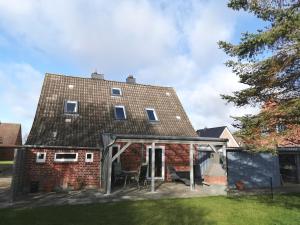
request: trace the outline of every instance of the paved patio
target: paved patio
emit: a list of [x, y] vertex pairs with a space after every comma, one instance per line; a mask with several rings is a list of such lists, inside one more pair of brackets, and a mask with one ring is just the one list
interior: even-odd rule
[[185, 198], [207, 196], [226, 195], [226, 187], [217, 185], [213, 186], [202, 186], [196, 185], [195, 190], [190, 192], [190, 187], [180, 183], [161, 183], [156, 185], [156, 192], [154, 193], [149, 192], [149, 188], [143, 188], [139, 190], [134, 186], [128, 187], [124, 189], [123, 188], [116, 190], [110, 195], [106, 195], [96, 190], [84, 190], [78, 191], [42, 193], [30, 194], [20, 197], [14, 202], [10, 202], [6, 196], [9, 196], [9, 189], [0, 189], [0, 208], [11, 207], [35, 207], [53, 205], [63, 205], [67, 204], [71, 205], [78, 204], [86, 204], [95, 203], [112, 202], [126, 200], [144, 200], [151, 199], [174, 198]]
[[[190, 187], [180, 183], [158, 183], [156, 186], [156, 192], [154, 193], [149, 192], [149, 188], [143, 188], [139, 191], [136, 186], [130, 186], [124, 189], [120, 188], [113, 190], [112, 195], [106, 195], [97, 190], [87, 190], [75, 191], [61, 192], [41, 193], [29, 194], [19, 197], [16, 201], [12, 202], [10, 200], [10, 192], [9, 188], [10, 180], [3, 180], [3, 177], [0, 181], [2, 188], [0, 185], [0, 208], [13, 207], [19, 208], [22, 207], [34, 207], [54, 205], [65, 205], [86, 204], [95, 203], [114, 202], [128, 200], [144, 200], [170, 198], [187, 198], [211, 196], [226, 195], [245, 195], [270, 194], [270, 189], [250, 189], [242, 191], [238, 191], [234, 190], [227, 193], [225, 186], [219, 185], [204, 186], [196, 185], [194, 191], [190, 191]], [[300, 193], [300, 185], [292, 185], [288, 185], [274, 189], [274, 193]]]

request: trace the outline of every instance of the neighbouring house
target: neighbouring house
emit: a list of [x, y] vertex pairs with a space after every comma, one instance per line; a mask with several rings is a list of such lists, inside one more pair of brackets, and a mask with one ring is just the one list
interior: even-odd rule
[[4, 123], [0, 122], [0, 161], [12, 161], [14, 158], [14, 150], [18, 147], [22, 145], [22, 143], [21, 124], [8, 123]]
[[230, 131], [227, 126], [220, 126], [222, 127], [218, 127], [206, 128], [197, 130], [197, 134], [201, 137], [205, 137], [220, 138], [224, 138], [228, 139], [227, 146], [227, 147], [232, 148], [237, 148], [241, 146], [242, 144], [241, 140], [236, 138]]
[[20, 152], [23, 164], [22, 175], [22, 182], [14, 182], [21, 183], [23, 191], [36, 190], [50, 191], [56, 188], [76, 188], [87, 187], [102, 188], [108, 195], [111, 191], [113, 172], [113, 165], [116, 161], [121, 164], [123, 170], [129, 171], [136, 170], [142, 165], [148, 165], [147, 176], [151, 183], [151, 191], [155, 190], [155, 180], [171, 181], [169, 170], [170, 166], [177, 171], [187, 172], [190, 179], [190, 188], [194, 189], [194, 166], [198, 161], [198, 146], [211, 146], [212, 150], [221, 145], [225, 153], [227, 139], [198, 137], [186, 114], [174, 89], [170, 87], [166, 87], [138, 84], [133, 76], [128, 76], [125, 82], [121, 82], [106, 80], [102, 74], [93, 73], [91, 78], [87, 78], [50, 74], [46, 74], [33, 124], [25, 146]]
[[[211, 184], [227, 184], [226, 158], [226, 152], [220, 159], [220, 154], [222, 151], [222, 146], [215, 146], [219, 154], [215, 152], [210, 150], [211, 149], [206, 147], [200, 146], [199, 157], [201, 174], [203, 174], [204, 182]], [[222, 126], [220, 127], [216, 127], [200, 129], [196, 131], [199, 137], [206, 138], [220, 138], [228, 140], [227, 144], [227, 148], [235, 149], [240, 147], [240, 144], [237, 139], [230, 131], [227, 126]]]
[[[228, 186], [233, 187], [235, 183], [241, 180], [245, 183], [248, 188], [253, 187], [270, 187], [270, 182], [274, 186], [296, 184], [300, 183], [300, 125], [286, 125], [277, 121], [273, 120], [267, 125], [254, 127], [254, 136], [245, 137], [243, 140], [247, 146], [257, 146], [260, 148], [264, 147], [276, 149], [273, 153], [263, 152], [247, 151], [244, 149], [227, 149], [228, 174]], [[262, 112], [273, 111], [277, 111], [277, 104], [274, 102], [266, 102], [262, 108]]]

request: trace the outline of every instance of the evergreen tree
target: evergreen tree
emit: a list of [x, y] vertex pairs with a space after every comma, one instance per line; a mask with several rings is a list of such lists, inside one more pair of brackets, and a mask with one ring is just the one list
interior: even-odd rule
[[[240, 78], [240, 82], [247, 85], [247, 88], [235, 92], [231, 95], [221, 95], [228, 102], [234, 103], [237, 107], [246, 105], [261, 106], [265, 106], [263, 110], [257, 115], [248, 115], [241, 117], [235, 117], [235, 126], [239, 128], [238, 134], [246, 141], [246, 143], [257, 149], [274, 149], [277, 144], [276, 138], [274, 138], [267, 143], [262, 144], [255, 141], [261, 135], [261, 129], [265, 129], [269, 132], [275, 131], [275, 127], [279, 124], [286, 127], [296, 129], [300, 129], [300, 0], [230, 0], [227, 6], [235, 10], [244, 10], [254, 14], [260, 19], [266, 22], [268, 25], [255, 33], [243, 33], [239, 44], [234, 44], [220, 41], [219, 45], [232, 59], [225, 63]], [[289, 131], [280, 133], [280, 135], [289, 135]]]

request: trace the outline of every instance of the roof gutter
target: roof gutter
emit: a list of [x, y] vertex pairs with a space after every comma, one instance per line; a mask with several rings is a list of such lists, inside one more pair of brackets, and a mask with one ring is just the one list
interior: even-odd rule
[[185, 141], [206, 141], [219, 142], [223, 142], [225, 143], [229, 140], [224, 138], [219, 138], [201, 137], [182, 136], [167, 136], [149, 135], [128, 135], [116, 134], [114, 135], [116, 140], [121, 139], [139, 139], [154, 140], [158, 140], [165, 141], [163, 140], [169, 141], [167, 140]]
[[55, 146], [39, 145], [22, 145], [24, 146], [20, 146], [18, 147], [27, 148], [41, 148], [58, 149], [77, 149], [88, 150], [86, 149], [91, 150], [100, 150], [98, 149], [102, 147], [85, 147], [69, 146]]

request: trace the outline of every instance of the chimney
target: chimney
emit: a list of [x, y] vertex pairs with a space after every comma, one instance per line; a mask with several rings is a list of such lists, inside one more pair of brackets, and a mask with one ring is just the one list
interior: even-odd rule
[[136, 83], [136, 79], [132, 76], [134, 75], [129, 75], [126, 79], [126, 83], [131, 84], [135, 84]]
[[98, 79], [103, 80], [104, 78], [104, 74], [100, 74], [96, 72], [98, 71], [96, 71], [92, 73], [91, 76], [92, 79]]

